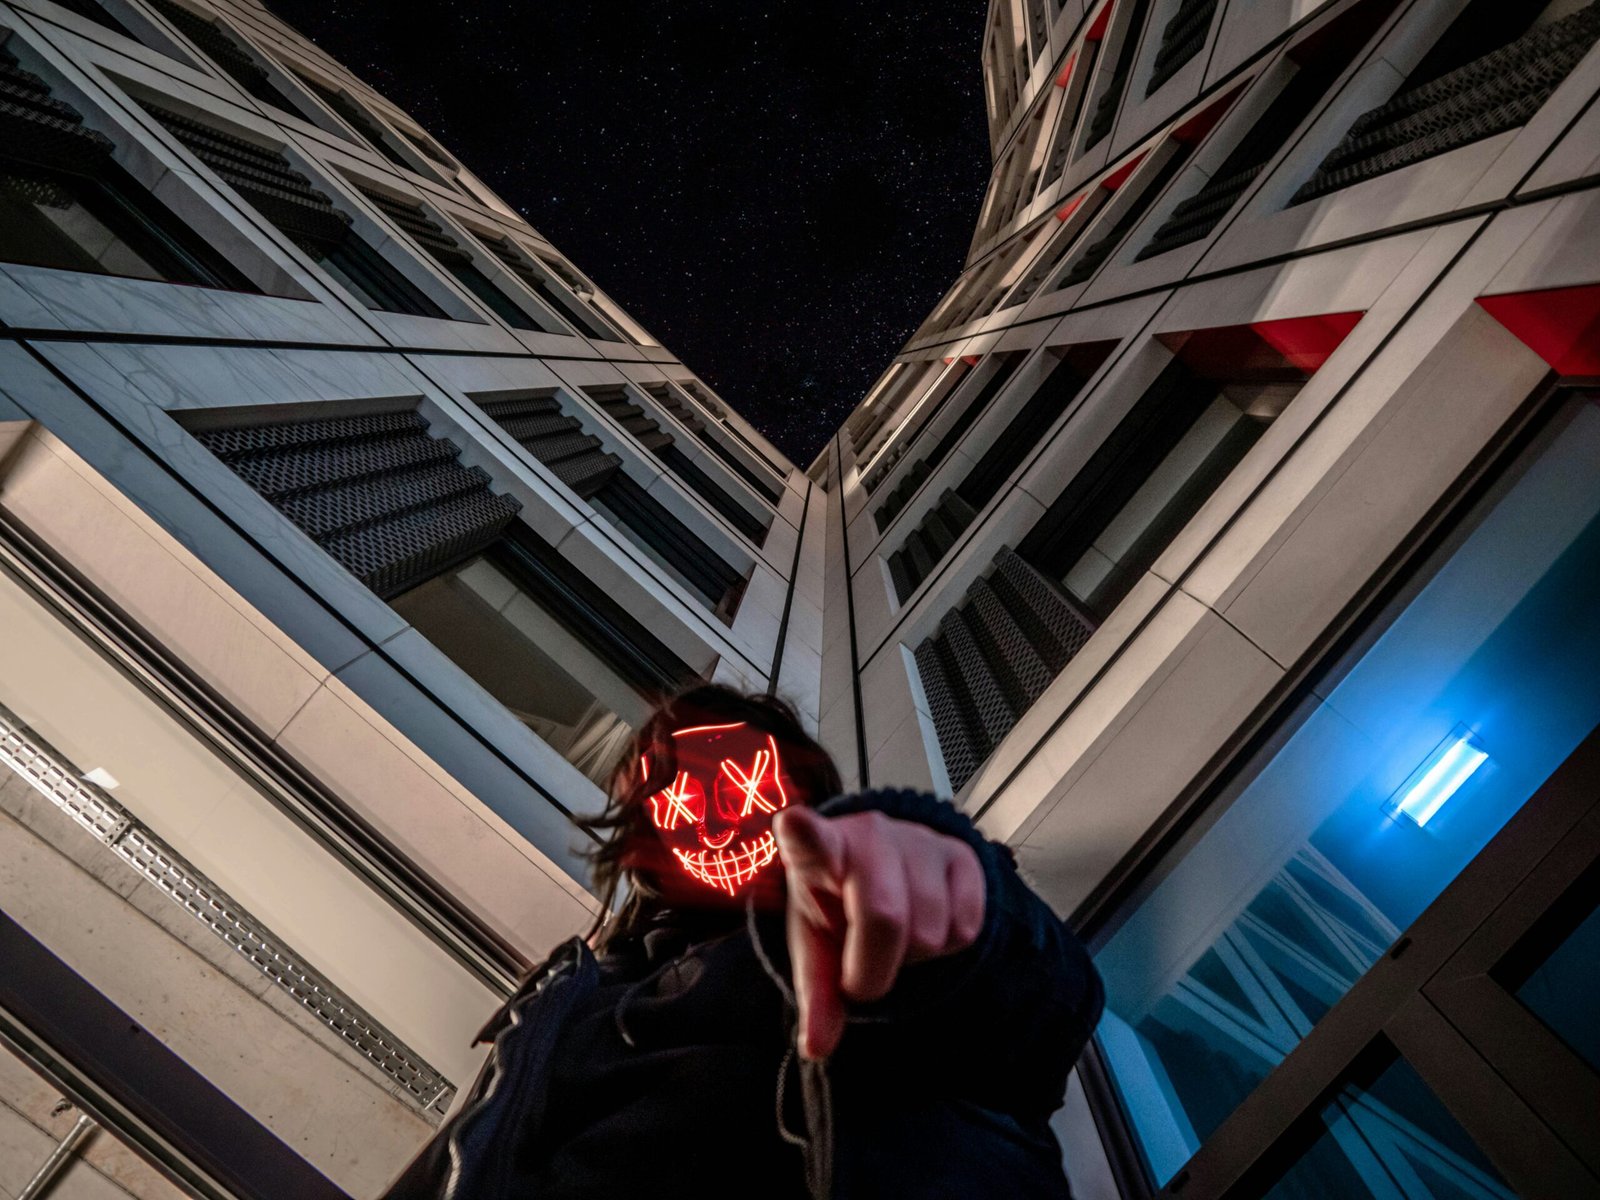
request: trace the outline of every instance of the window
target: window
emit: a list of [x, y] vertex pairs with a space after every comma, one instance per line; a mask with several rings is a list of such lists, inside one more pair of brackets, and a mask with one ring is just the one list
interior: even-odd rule
[[185, 415], [184, 426], [239, 477], [397, 611], [532, 730], [597, 782], [656, 697], [694, 681], [694, 672], [530, 530], [513, 523], [520, 504], [492, 491], [485, 472], [461, 465], [456, 445], [429, 435], [426, 419], [408, 410], [261, 423], [249, 413], [209, 410]]
[[527, 330], [540, 327], [482, 272], [468, 253], [417, 205], [368, 188], [358, 187], [362, 194], [376, 205], [418, 245], [461, 284], [511, 327]]
[[[1057, 582], [1072, 600], [1096, 625], [1105, 619], [1292, 400], [1309, 376], [1305, 369], [1318, 359], [1291, 361], [1276, 348], [1288, 322], [1275, 322], [1256, 327], [1225, 327], [1169, 336], [1178, 353], [1022, 541], [1017, 551], [1041, 573]], [[1325, 339], [1319, 356], [1324, 359], [1360, 318], [1357, 313], [1293, 321], [1298, 332]]]
[[1043, 186], [1047, 188], [1055, 183], [1064, 172], [1076, 138], [1077, 131], [1115, 0], [1100, 0], [1079, 45], [1067, 58], [1055, 78], [1054, 85], [1062, 91], [1059, 114], [1053, 136], [1052, 146], [1044, 171]]
[[296, 73], [300, 81], [351, 127], [365, 141], [390, 162], [404, 170], [411, 171], [412, 167], [389, 143], [380, 125], [354, 100], [334, 88], [322, 84], [306, 75]]
[[1222, 384], [1203, 378], [1176, 358], [1021, 545], [1020, 553], [1044, 573], [1058, 580], [1070, 596], [1099, 622], [1115, 607], [1298, 391], [1299, 384]]
[[992, 355], [992, 369], [977, 390], [966, 399], [964, 408], [924, 457], [912, 465], [875, 511], [874, 518], [879, 533], [885, 531], [919, 489], [923, 483], [1010, 380], [1025, 356], [1020, 352], [1006, 352]]
[[[705, 423], [669, 384], [647, 384], [640, 387], [662, 405], [732, 472], [771, 503], [775, 503], [781, 498], [783, 490], [781, 483], [770, 476], [760, 474], [737, 456], [732, 450], [713, 434]], [[748, 440], [728, 425], [728, 430], [765, 463], [766, 459], [749, 446]]]
[[95, 23], [133, 40], [137, 40], [132, 32], [97, 0], [55, 0], [64, 8]]
[[1292, 47], [1285, 55], [1294, 72], [1261, 116], [1222, 163], [1194, 194], [1179, 202], [1135, 259], [1144, 260], [1205, 238], [1217, 227], [1299, 128], [1394, 7], [1395, 0], [1366, 0], [1350, 7], [1333, 20]]
[[351, 219], [279, 152], [146, 102], [143, 106], [183, 145], [340, 284], [374, 310], [441, 318], [447, 314], [351, 229]]
[[[1600, 571], [1600, 404], [1583, 392], [1567, 394], [1524, 451], [1372, 625], [1361, 646], [1307, 692], [1279, 738], [1243, 768], [1205, 815], [1210, 824], [1180, 855], [1162, 865], [1144, 896], [1115, 928], [1096, 957], [1109, 993], [1100, 1045], [1152, 1179], [1160, 1186], [1351, 989], [1600, 725], [1600, 627], [1593, 619], [1593, 583]], [[1359, 1145], [1336, 1138], [1319, 1151], [1346, 1160], [1340, 1171], [1362, 1173]], [[1536, 972], [1523, 985], [1523, 1004], [1540, 1004]], [[1344, 1095], [1340, 1112], [1355, 1120], [1362, 1102]], [[1478, 917], [1464, 921], [1464, 937], [1483, 926]]]
[[657, 458], [690, 489], [732, 525], [758, 546], [764, 541], [770, 520], [760, 518], [708, 474], [676, 445], [673, 435], [664, 430], [621, 386], [585, 387], [585, 392], [594, 403]]
[[279, 90], [263, 67], [216, 21], [201, 15], [172, 0], [150, 0], [153, 6], [197, 46], [230, 78], [254, 98], [272, 108], [299, 115], [300, 109]]
[[1154, 93], [1181, 70], [1204, 46], [1214, 14], [1218, 6], [1217, 0], [1180, 0], [1173, 14], [1164, 27], [1146, 92], [1147, 96]]
[[584, 432], [577, 419], [563, 412], [557, 396], [548, 393], [477, 401], [486, 413], [579, 497], [588, 501], [617, 524], [668, 573], [703, 598], [723, 617], [730, 618], [744, 589], [745, 577], [626, 473], [618, 456], [604, 451], [598, 438]]
[[1133, 66], [1141, 32], [1148, 14], [1150, 0], [1120, 0], [1119, 7], [1132, 5], [1126, 22], [1122, 24], [1120, 40], [1112, 70], [1088, 119], [1083, 144], [1085, 150], [1094, 147], [1112, 131]]
[[[962, 787], [1221, 483], [1308, 377], [1350, 330], [1360, 314], [1339, 314], [1249, 327], [1223, 327], [1165, 336], [1177, 353], [1015, 549], [1003, 549], [986, 577], [977, 581], [915, 653], [951, 787]], [[929, 537], [960, 497], [959, 490], [946, 495], [902, 551], [936, 560], [945, 550]], [[900, 564], [891, 556], [890, 570], [904, 602], [927, 571], [915, 558]], [[1107, 341], [1070, 348], [1085, 379], [1116, 345]], [[1026, 407], [1004, 436], [1021, 426], [1030, 448], [1039, 438]], [[1292, 364], [1277, 346], [1297, 347]]]
[[1344, 1200], [1365, 1200], [1404, 1194], [1423, 1200], [1472, 1197], [1482, 1200], [1514, 1200], [1516, 1195], [1416, 1071], [1392, 1050], [1380, 1045], [1351, 1073], [1325, 1108], [1297, 1129], [1295, 1158], [1264, 1193], [1267, 1200], [1309, 1200], [1313, 1197], [1337, 1196]]
[[[539, 263], [548, 271], [563, 283], [586, 308], [595, 306], [595, 289], [573, 268], [561, 259], [540, 254]], [[623, 337], [591, 313], [587, 322], [594, 336], [603, 340], [622, 341]]]
[[1098, 343], [1061, 349], [1058, 361], [1020, 410], [995, 432], [995, 438], [957, 486], [943, 494], [939, 503], [889, 557], [888, 566], [900, 603], [904, 604], [982, 509], [993, 498], [1075, 396], [1082, 385], [1104, 359], [1113, 343]]
[[521, 556], [502, 550], [477, 556], [393, 600], [393, 606], [403, 617], [536, 734], [602, 788], [632, 733], [648, 718], [653, 703], [571, 631], [520, 578]]
[[[563, 314], [592, 336], [605, 340], [618, 340], [617, 335], [595, 316], [575, 297], [558, 287], [553, 286], [543, 273], [529, 263], [522, 253], [508, 239], [479, 234], [478, 238], [503, 265], [515, 275], [558, 316]], [[565, 326], [545, 326], [548, 333], [571, 333]]]
[[51, 97], [45, 81], [20, 67], [16, 59], [0, 47], [0, 127], [6, 149], [0, 152], [0, 260], [37, 266], [252, 291], [252, 285], [203, 242], [111, 159], [111, 142], [83, 125], [79, 113]]

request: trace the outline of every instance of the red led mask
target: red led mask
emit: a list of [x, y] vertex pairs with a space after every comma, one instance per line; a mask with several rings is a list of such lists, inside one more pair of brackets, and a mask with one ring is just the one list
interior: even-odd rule
[[[775, 861], [778, 850], [771, 826], [774, 814], [790, 802], [776, 738], [742, 723], [694, 726], [673, 732], [676, 775], [671, 784], [646, 797], [651, 821], [678, 867], [693, 880], [734, 897]], [[639, 763], [642, 776], [648, 778], [650, 763], [645, 758]]]

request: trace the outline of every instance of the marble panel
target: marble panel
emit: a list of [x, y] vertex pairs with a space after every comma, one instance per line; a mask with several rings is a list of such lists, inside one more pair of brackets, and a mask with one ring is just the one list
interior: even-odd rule
[[[280, 743], [407, 857], [532, 961], [539, 961], [554, 943], [583, 929], [591, 919], [597, 905], [578, 877], [540, 849], [525, 830], [567, 822], [566, 845], [576, 845], [581, 837], [567, 819], [504, 766], [486, 762], [460, 782], [338, 681], [329, 681], [278, 739]], [[568, 851], [561, 855], [578, 871], [583, 863]]]
[[244, 716], [269, 736], [277, 732], [312, 694], [326, 671], [178, 546], [134, 516], [37, 435], [16, 457], [0, 486], [0, 506], [83, 572], [125, 613], [221, 693]]
[[[605, 802], [600, 790], [523, 727], [520, 732], [506, 727], [515, 719], [413, 629], [392, 641], [394, 660], [389, 660], [390, 647], [364, 655], [342, 669], [336, 677], [402, 740], [438, 765], [572, 880], [586, 883], [589, 869], [579, 853], [586, 841], [567, 813], [597, 812]], [[512, 743], [517, 755], [509, 757], [500, 743]], [[423, 671], [426, 685], [415, 678], [414, 669]], [[436, 695], [430, 687], [437, 682], [444, 690]], [[458, 714], [452, 706], [459, 701], [465, 708]], [[325, 703], [318, 694], [309, 705]]]
[[6, 269], [12, 281], [28, 293], [49, 318], [37, 321], [37, 327], [74, 331], [195, 337], [238, 338], [252, 336], [210, 290], [162, 282], [11, 264]]

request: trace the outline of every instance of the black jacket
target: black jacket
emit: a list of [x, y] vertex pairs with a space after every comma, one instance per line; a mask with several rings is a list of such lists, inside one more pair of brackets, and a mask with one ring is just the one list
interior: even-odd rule
[[824, 1068], [795, 1059], [782, 919], [664, 912], [596, 960], [579, 938], [562, 945], [485, 1029], [495, 1045], [469, 1097], [385, 1196], [387, 1200], [716, 1200], [720, 1197], [857, 1200], [1066, 1199], [1070, 1194], [1048, 1120], [1104, 1004], [1101, 982], [1081, 944], [1019, 878], [1008, 849], [988, 841], [951, 805], [914, 791], [876, 791], [834, 799], [818, 809], [828, 816], [874, 809], [961, 838], [976, 849], [987, 879], [986, 918], [977, 942], [961, 954], [906, 968], [884, 1002], [854, 1008], [841, 1046]]

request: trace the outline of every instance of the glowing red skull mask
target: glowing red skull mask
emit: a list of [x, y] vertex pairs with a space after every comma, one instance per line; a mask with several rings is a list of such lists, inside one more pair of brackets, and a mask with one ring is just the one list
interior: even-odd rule
[[[774, 814], [789, 804], [789, 794], [776, 738], [741, 723], [695, 726], [673, 732], [676, 776], [670, 784], [647, 797], [650, 817], [677, 866], [696, 881], [733, 897], [774, 862], [778, 851], [771, 827]], [[640, 770], [648, 778], [650, 763], [641, 759]]]

